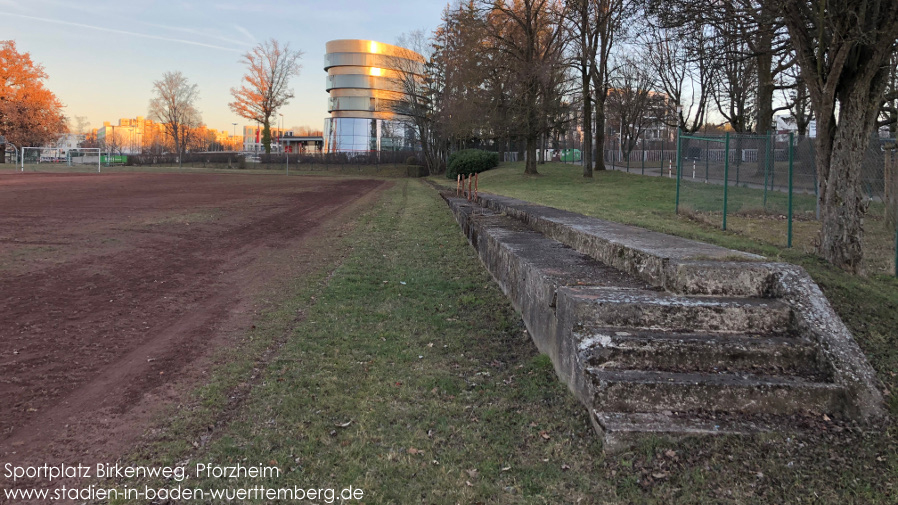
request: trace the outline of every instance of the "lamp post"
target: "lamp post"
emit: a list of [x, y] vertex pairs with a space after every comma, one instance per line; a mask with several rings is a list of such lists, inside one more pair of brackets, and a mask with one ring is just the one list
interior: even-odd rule
[[279, 120], [280, 124], [279, 131], [279, 139], [282, 146], [282, 149], [285, 156], [285, 174], [289, 176], [289, 157], [287, 153], [283, 138], [284, 134], [283, 129], [283, 114], [279, 114]]
[[237, 123], [235, 121], [233, 124], [232, 122], [233, 128], [232, 142], [235, 152], [236, 150], [236, 127]]

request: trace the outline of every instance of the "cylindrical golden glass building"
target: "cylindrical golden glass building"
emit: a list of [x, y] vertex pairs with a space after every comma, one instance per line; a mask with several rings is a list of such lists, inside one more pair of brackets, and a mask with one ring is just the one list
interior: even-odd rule
[[413, 130], [403, 118], [403, 98], [407, 89], [408, 75], [418, 79], [423, 73], [423, 57], [419, 54], [401, 47], [368, 40], [344, 39], [327, 42], [324, 68], [327, 72], [328, 112], [332, 115], [324, 121], [324, 149], [326, 153], [368, 154], [373, 152], [415, 150], [420, 148]]

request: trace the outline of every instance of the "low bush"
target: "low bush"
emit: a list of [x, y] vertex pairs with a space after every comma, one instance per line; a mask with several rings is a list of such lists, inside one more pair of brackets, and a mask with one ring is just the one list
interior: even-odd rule
[[419, 165], [419, 164], [418, 160], [416, 156], [409, 156], [406, 160], [406, 165], [412, 166]]
[[499, 160], [498, 153], [490, 152], [478, 149], [466, 149], [454, 153], [449, 156], [448, 166], [446, 173], [447, 178], [454, 179], [459, 175], [465, 176], [482, 172], [498, 166]]

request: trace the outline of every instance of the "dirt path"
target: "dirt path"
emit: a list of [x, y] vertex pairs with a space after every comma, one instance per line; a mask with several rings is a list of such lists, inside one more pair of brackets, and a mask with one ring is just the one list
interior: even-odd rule
[[383, 181], [266, 176], [141, 174], [89, 175], [25, 175], [0, 176], [0, 461], [20, 464], [111, 462], [139, 436], [154, 413], [191, 382], [202, 380], [202, 360], [218, 347], [229, 344], [248, 327], [271, 284], [307, 273], [340, 251], [332, 247], [335, 237], [350, 225], [355, 214], [389, 184]]

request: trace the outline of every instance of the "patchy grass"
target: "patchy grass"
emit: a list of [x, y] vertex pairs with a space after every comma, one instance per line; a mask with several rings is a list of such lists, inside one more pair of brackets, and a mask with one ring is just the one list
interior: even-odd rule
[[[400, 181], [349, 237], [354, 253], [327, 277], [323, 272], [283, 294], [283, 303], [257, 323], [240, 352], [231, 351], [190, 405], [182, 406], [131, 460], [143, 464], [186, 464], [191, 475], [195, 463], [275, 465], [284, 473], [277, 479], [191, 479], [190, 487], [213, 488], [245, 486], [363, 488], [363, 503], [509, 504], [582, 503], [732, 504], [751, 503], [894, 503], [898, 458], [892, 433], [869, 435], [824, 422], [799, 438], [776, 435], [741, 438], [688, 439], [677, 444], [650, 438], [630, 452], [605, 458], [584, 409], [556, 378], [549, 359], [538, 354], [507, 301], [485, 272], [436, 193], [415, 181]], [[881, 334], [879, 371], [894, 370], [898, 357], [890, 332]], [[693, 220], [673, 218], [667, 227], [711, 235], [716, 232]], [[625, 202], [632, 219], [653, 220], [655, 213]], [[644, 194], [658, 196], [664, 191], [645, 185]], [[611, 210], [614, 204], [605, 197], [600, 204]]]
[[[593, 481], [604, 460], [585, 411], [555, 377], [550, 361], [537, 353], [516, 314], [486, 273], [435, 192], [414, 181], [402, 181], [388, 194], [374, 213], [366, 217], [352, 240], [353, 255], [328, 277], [320, 277], [287, 297], [282, 306], [257, 324], [245, 351], [229, 354], [208, 385], [197, 392], [195, 405], [177, 412], [132, 459], [159, 465], [186, 461], [277, 465], [284, 473], [279, 479], [227, 482], [228, 487], [253, 484], [364, 489], [366, 503], [406, 503], [423, 500], [438, 503], [540, 503], [589, 502], [594, 492], [613, 493], [609, 483]], [[243, 401], [233, 407], [232, 390], [251, 383]], [[222, 487], [220, 479], [190, 481], [191, 487]], [[271, 348], [285, 328], [290, 328], [282, 346]], [[264, 360], [255, 359], [266, 351], [272, 354]]]

